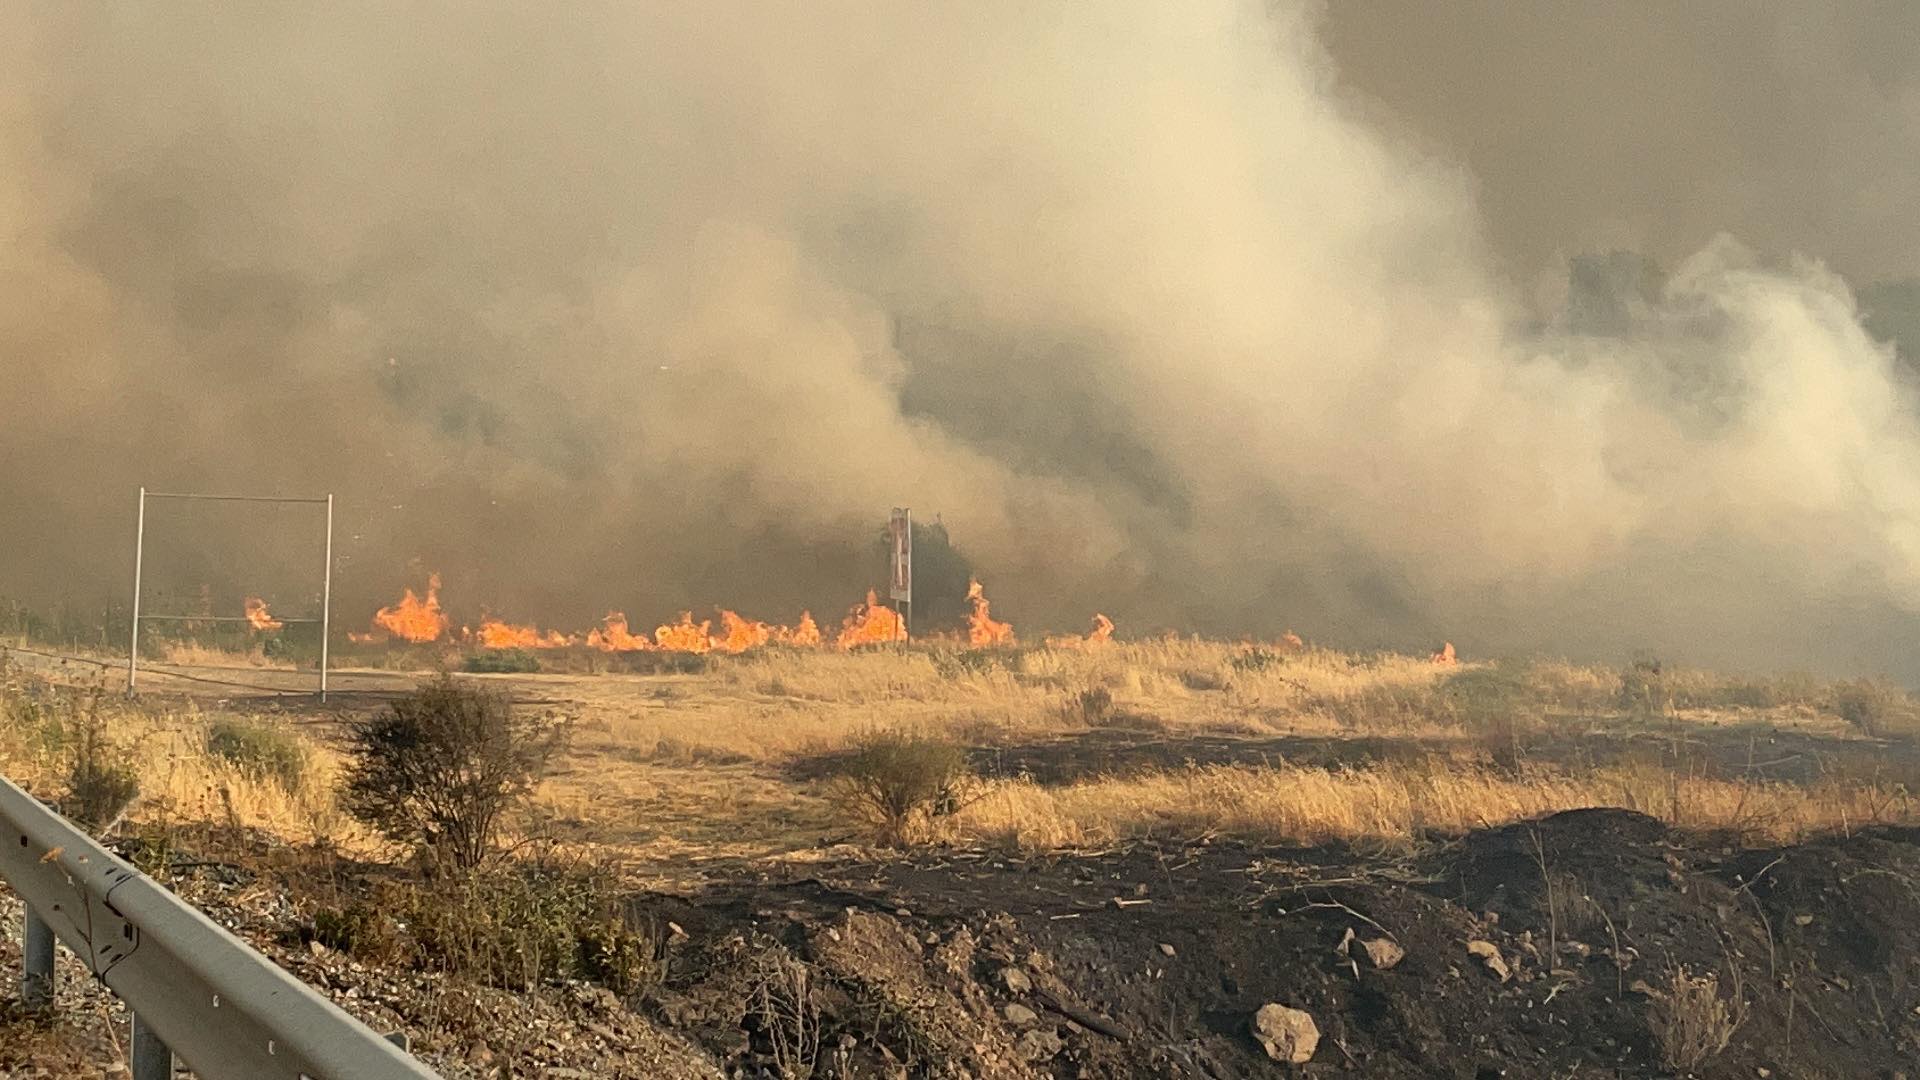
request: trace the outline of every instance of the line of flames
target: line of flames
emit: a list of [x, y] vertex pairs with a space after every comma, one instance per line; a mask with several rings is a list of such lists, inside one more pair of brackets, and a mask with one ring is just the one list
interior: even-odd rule
[[[419, 644], [448, 640], [490, 648], [555, 649], [582, 646], [606, 652], [670, 651], [739, 653], [769, 644], [803, 648], [831, 647], [842, 650], [908, 641], [908, 627], [898, 612], [881, 601], [873, 590], [850, 610], [836, 633], [826, 634], [805, 610], [794, 625], [769, 624], [720, 608], [717, 630], [712, 619], [695, 620], [691, 612], [682, 612], [676, 621], [662, 624], [649, 633], [635, 632], [624, 612], [610, 612], [598, 627], [574, 634], [484, 616], [478, 628], [455, 628], [440, 602], [441, 577], [430, 574], [423, 594], [406, 587], [400, 600], [375, 612], [370, 632], [348, 634], [353, 641], [367, 643], [390, 639]], [[1019, 642], [1010, 623], [993, 619], [981, 584], [973, 579], [966, 594], [971, 608], [965, 641], [975, 647], [1010, 646]], [[1095, 615], [1087, 636], [1047, 637], [1047, 644], [1056, 647], [1090, 647], [1109, 642], [1115, 624], [1104, 615]]]
[[[440, 575], [430, 574], [424, 596], [407, 587], [398, 603], [378, 610], [372, 618], [373, 632], [348, 634], [354, 642], [371, 643], [387, 638], [422, 644], [446, 638], [487, 648], [557, 649], [582, 645], [605, 652], [652, 651], [737, 654], [770, 644], [807, 649], [830, 644], [809, 612], [803, 611], [795, 626], [775, 625], [745, 618], [730, 610], [719, 609], [720, 631], [714, 632], [712, 619], [695, 622], [691, 612], [682, 612], [677, 621], [658, 626], [651, 635], [632, 632], [624, 612], [610, 612], [599, 626], [579, 635], [485, 617], [477, 631], [464, 626], [455, 634], [439, 601]], [[864, 601], [852, 607], [830, 645], [842, 650], [909, 640], [906, 624], [898, 612], [880, 602], [874, 590], [869, 590]], [[1012, 646], [1019, 642], [1010, 623], [994, 620], [979, 580], [972, 579], [967, 595], [970, 607], [966, 640], [973, 647]], [[1095, 613], [1087, 635], [1047, 635], [1044, 640], [1048, 648], [1088, 648], [1110, 643], [1115, 626], [1106, 615]], [[252, 631], [277, 631], [285, 624], [272, 616], [265, 600], [249, 595], [244, 600], [245, 617]], [[1430, 656], [1436, 666], [1454, 666], [1458, 663], [1452, 642], [1444, 642]], [[1305, 648], [1302, 639], [1289, 630], [1277, 644], [1293, 652]]]

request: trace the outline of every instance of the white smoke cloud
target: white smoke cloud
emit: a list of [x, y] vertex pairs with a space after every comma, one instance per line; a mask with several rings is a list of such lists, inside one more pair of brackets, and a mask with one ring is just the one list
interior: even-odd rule
[[1813, 261], [1777, 265], [1718, 240], [1681, 265], [1627, 336], [1603, 339], [1533, 325], [1527, 294], [1503, 278], [1469, 176], [1356, 109], [1306, 7], [1207, 0], [1191, 4], [967, 5], [879, 14], [849, 6], [580, 6], [562, 13], [281, 10], [239, 19], [219, 4], [127, 13], [22, 8], [0, 17], [8, 105], [0, 113], [0, 286], [24, 301], [0, 319], [8, 530], [0, 587], [33, 595], [119, 585], [123, 492], [139, 482], [337, 489], [350, 534], [344, 604], [386, 599], [412, 559], [449, 571], [448, 598], [554, 622], [717, 602], [748, 608], [830, 607], [865, 585], [877, 517], [897, 502], [942, 513], [1015, 620], [1077, 626], [1096, 607], [1136, 630], [1161, 626], [1417, 645], [1442, 632], [1478, 649], [1669, 650], [1698, 659], [1766, 666], [1890, 666], [1920, 598], [1920, 433], [1888, 352], [1863, 334], [1846, 285]]

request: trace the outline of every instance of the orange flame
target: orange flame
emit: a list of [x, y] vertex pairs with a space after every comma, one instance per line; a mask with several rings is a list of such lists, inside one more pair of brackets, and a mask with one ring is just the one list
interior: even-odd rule
[[611, 612], [604, 618], [602, 627], [589, 632], [586, 639], [588, 645], [607, 652], [647, 651], [655, 648], [653, 642], [644, 634], [635, 635], [630, 632], [627, 619], [623, 613]]
[[1283, 635], [1279, 643], [1290, 651], [1299, 651], [1304, 649], [1304, 641], [1295, 633], [1289, 629]]
[[1013, 628], [1010, 624], [993, 620], [990, 615], [990, 605], [977, 578], [970, 581], [967, 598], [972, 605], [972, 611], [969, 617], [969, 641], [972, 646], [979, 647], [1013, 644], [1015, 640]]
[[1049, 636], [1044, 640], [1050, 648], [1081, 648], [1099, 645], [1109, 642], [1114, 629], [1114, 623], [1106, 615], [1097, 613], [1093, 617], [1093, 627], [1085, 637], [1073, 635]]
[[797, 626], [790, 629], [784, 626], [776, 628], [774, 632], [775, 643], [797, 647], [814, 647], [822, 644], [822, 635], [809, 611], [803, 611]]
[[503, 649], [507, 648], [540, 649], [563, 648], [575, 643], [577, 639], [551, 630], [543, 632], [533, 625], [515, 625], [489, 616], [484, 618], [477, 634], [478, 643], [484, 648]]
[[836, 640], [837, 647], [845, 651], [860, 646], [908, 640], [905, 627], [897, 612], [879, 603], [875, 590], [869, 589], [865, 604], [856, 605], [845, 620]]
[[267, 603], [259, 597], [247, 596], [244, 602], [246, 619], [253, 631], [264, 631], [281, 629], [284, 624], [270, 615]]
[[653, 635], [657, 648], [669, 651], [704, 653], [710, 650], [712, 642], [709, 632], [711, 624], [710, 619], [694, 624], [690, 612], [682, 612], [678, 623], [659, 626]]
[[438, 573], [430, 574], [425, 599], [420, 598], [409, 588], [404, 590], [403, 598], [397, 605], [381, 608], [374, 616], [373, 623], [392, 635], [414, 643], [431, 642], [441, 637], [448, 630], [449, 620], [442, 610], [438, 598], [441, 580]]
[[723, 636], [712, 639], [712, 647], [734, 655], [766, 644], [773, 637], [773, 628], [762, 622], [744, 619], [732, 610], [720, 609]]
[[1457, 665], [1457, 659], [1452, 642], [1448, 641], [1442, 643], [1441, 647], [1431, 655], [1431, 662], [1436, 665], [1449, 666]]

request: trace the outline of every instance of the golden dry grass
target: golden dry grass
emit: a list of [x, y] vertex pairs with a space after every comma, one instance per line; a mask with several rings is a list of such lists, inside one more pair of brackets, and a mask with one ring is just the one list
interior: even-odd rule
[[[128, 757], [139, 779], [139, 794], [125, 816], [132, 822], [201, 822], [260, 830], [292, 842], [333, 841], [367, 847], [367, 835], [339, 810], [332, 795], [339, 758], [325, 746], [288, 727], [287, 735], [306, 749], [306, 768], [295, 784], [208, 752], [206, 735], [220, 715], [192, 707], [151, 709], [104, 694], [81, 692], [38, 698], [25, 710], [19, 698], [10, 699], [0, 725], [0, 773], [37, 791], [58, 792], [70, 759], [65, 736], [80, 709], [102, 712], [110, 742]], [[254, 717], [250, 723], [275, 723]]]
[[[578, 719], [573, 742], [521, 826], [628, 861], [742, 860], [795, 854], [848, 831], [822, 781], [796, 775], [794, 762], [843, 750], [865, 733], [884, 726], [978, 746], [1050, 743], [1087, 734], [1090, 717], [1072, 704], [1081, 692], [1101, 687], [1133, 737], [1150, 741], [1287, 735], [1334, 742], [1360, 735], [1409, 747], [1392, 762], [1339, 770], [1296, 765], [1188, 767], [1047, 786], [1024, 780], [997, 782], [937, 829], [938, 839], [1032, 849], [1105, 845], [1126, 837], [1222, 834], [1283, 843], [1343, 842], [1402, 845], [1427, 832], [1453, 833], [1582, 806], [1626, 806], [1683, 826], [1776, 839], [1913, 816], [1904, 787], [1878, 777], [1801, 786], [1710, 777], [1658, 763], [1572, 770], [1485, 759], [1487, 744], [1519, 728], [1551, 740], [1557, 725], [1603, 718], [1650, 720], [1677, 742], [1683, 729], [1751, 721], [1837, 739], [1861, 738], [1825, 704], [1833, 690], [1804, 678], [1758, 679], [1666, 671], [1650, 693], [1634, 697], [1634, 673], [1554, 661], [1438, 667], [1423, 657], [1281, 650], [1190, 639], [1158, 639], [1097, 647], [974, 651], [947, 646], [852, 653], [777, 650], [719, 659], [708, 672], [670, 675], [564, 674], [484, 676]], [[309, 770], [295, 788], [206, 753], [205, 733], [218, 714], [188, 705], [154, 710], [103, 697], [115, 739], [137, 749], [143, 796], [131, 819], [168, 818], [245, 825], [297, 842], [325, 838], [375, 850], [332, 799], [338, 758], [306, 729], [287, 729], [309, 747]], [[0, 725], [0, 771], [39, 784], [57, 782], [61, 761], [24, 724]], [[1428, 756], [1435, 745], [1456, 747], [1457, 757]]]
[[1437, 759], [1428, 762], [1349, 769], [1225, 766], [1195, 767], [1124, 778], [1100, 778], [1051, 788], [1021, 779], [994, 784], [938, 828], [941, 839], [1002, 845], [1027, 850], [1105, 846], [1121, 839], [1223, 835], [1283, 844], [1354, 843], [1402, 847], [1429, 833], [1456, 834], [1578, 808], [1602, 806], [1636, 810], [1689, 829], [1735, 832], [1751, 840], [1787, 842], [1815, 833], [1913, 819], [1913, 800], [1902, 788], [1870, 781], [1809, 787], [1688, 777], [1655, 767], [1611, 768], [1576, 774], [1540, 769], [1509, 775], [1482, 765]]

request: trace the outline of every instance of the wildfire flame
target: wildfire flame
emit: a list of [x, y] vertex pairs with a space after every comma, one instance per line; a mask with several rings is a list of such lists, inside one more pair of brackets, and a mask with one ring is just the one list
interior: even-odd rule
[[[719, 627], [716, 632], [713, 619], [695, 620], [691, 612], [682, 612], [677, 620], [657, 627], [652, 634], [634, 632], [624, 612], [610, 611], [598, 626], [580, 635], [484, 617], [476, 631], [461, 627], [456, 636], [439, 599], [440, 574], [430, 574], [424, 597], [407, 588], [398, 604], [381, 608], [373, 617], [373, 633], [347, 635], [355, 643], [374, 643], [384, 636], [421, 644], [446, 639], [485, 648], [557, 649], [582, 646], [606, 652], [666, 651], [739, 654], [770, 645], [814, 649], [830, 642], [810, 612], [803, 611], [795, 626], [778, 625], [747, 618], [729, 609], [717, 609]], [[854, 605], [830, 643], [841, 650], [909, 640], [905, 621], [870, 588], [863, 603]], [[979, 580], [970, 580], [967, 598], [971, 606], [965, 641], [975, 647], [1010, 645], [1017, 641], [1013, 626], [991, 617], [990, 606]], [[1103, 614], [1095, 614], [1088, 634], [1046, 638], [1049, 646], [1090, 647], [1111, 642], [1115, 623]], [[276, 629], [282, 624], [271, 617], [263, 600], [247, 598], [248, 621], [258, 629]], [[1284, 641], [1293, 648], [1301, 647], [1300, 640], [1289, 632]], [[1445, 661], [1436, 653], [1435, 663], [1452, 663], [1449, 645]]]
[[658, 627], [654, 634], [655, 645], [662, 650], [697, 653], [707, 653], [712, 647], [710, 632], [711, 620], [704, 620], [695, 625], [690, 612], [682, 612], [678, 622]]
[[723, 635], [712, 640], [712, 648], [735, 654], [767, 644], [773, 635], [773, 628], [766, 623], [745, 619], [732, 611], [721, 608], [720, 613]]
[[261, 598], [249, 596], [244, 599], [245, 615], [252, 631], [265, 631], [281, 629], [284, 624], [270, 615], [267, 603]]
[[509, 624], [491, 617], [483, 619], [476, 638], [482, 647], [499, 649], [506, 648], [541, 649], [562, 648], [575, 644], [577, 638], [551, 630], [542, 633], [536, 626]]
[[837, 648], [848, 650], [864, 645], [879, 644], [907, 640], [906, 629], [898, 613], [880, 603], [876, 591], [869, 589], [864, 603], [855, 606], [845, 620], [836, 640]]
[[441, 637], [448, 630], [449, 620], [441, 608], [438, 597], [441, 580], [439, 574], [430, 575], [424, 599], [418, 596], [409, 588], [404, 590], [403, 598], [397, 605], [382, 608], [374, 615], [373, 624], [394, 636], [415, 643], [431, 642]]
[[1431, 662], [1436, 665], [1451, 666], [1458, 664], [1454, 646], [1450, 641], [1442, 642], [1441, 647], [1431, 655]]
[[792, 628], [780, 627], [775, 629], [774, 640], [780, 644], [798, 647], [816, 647], [822, 643], [822, 635], [810, 612], [803, 611], [797, 626]]
[[1113, 621], [1103, 614], [1096, 613], [1093, 617], [1093, 627], [1085, 637], [1073, 635], [1049, 636], [1045, 639], [1049, 648], [1083, 648], [1104, 644], [1110, 641], [1114, 628]]
[[970, 581], [967, 597], [973, 608], [969, 618], [969, 641], [972, 646], [979, 647], [1012, 644], [1015, 640], [1013, 628], [1010, 624], [993, 620], [990, 615], [990, 605], [977, 578]]
[[626, 616], [619, 612], [610, 612], [603, 621], [603, 626], [589, 632], [586, 639], [588, 646], [608, 652], [647, 651], [655, 648], [651, 639], [644, 634], [635, 635], [630, 632]]

